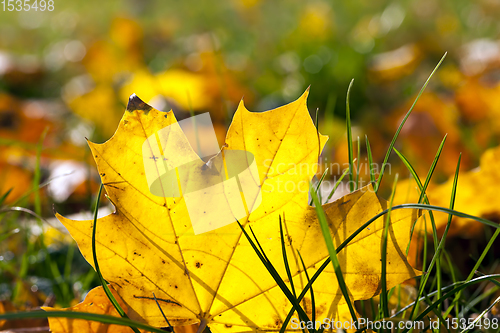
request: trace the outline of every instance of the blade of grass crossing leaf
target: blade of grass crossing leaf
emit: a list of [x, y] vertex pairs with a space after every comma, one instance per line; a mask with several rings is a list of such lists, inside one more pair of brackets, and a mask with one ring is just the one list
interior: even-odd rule
[[296, 298], [296, 293], [293, 281], [293, 279], [289, 265], [286, 250], [285, 238], [284, 236], [282, 223], [281, 218], [281, 214], [279, 217], [280, 234], [281, 238], [282, 251], [284, 262], [285, 267], [288, 279], [289, 279], [290, 284], [293, 296]]
[[354, 307], [349, 296], [349, 294], [341, 269], [339, 261], [338, 262], [337, 252], [334, 246], [331, 236], [326, 215], [316, 195], [313, 193], [313, 200], [318, 218], [322, 232], [330, 257], [333, 266], [338, 282], [340, 288], [347, 304], [352, 318], [357, 325], [357, 317], [355, 312]]
[[[449, 270], [451, 277], [453, 283], [456, 283], [458, 281], [456, 276], [455, 267], [451, 260], [451, 259], [447, 251], [443, 249], [443, 251], [442, 251], [445, 257], [448, 264]], [[456, 307], [454, 308], [456, 309], [456, 313], [455, 317], [458, 317], [458, 314], [459, 310], [458, 305], [455, 306], [452, 304], [451, 303], [450, 308]], [[447, 314], [445, 313], [444, 317], [447, 317]]]
[[445, 53], [434, 69], [429, 76], [419, 92], [415, 100], [407, 113], [401, 122], [390, 144], [385, 156], [377, 182], [375, 186], [375, 191], [377, 192], [383, 177], [384, 173], [387, 163], [396, 141], [406, 121], [410, 115], [414, 108], [417, 102], [427, 86], [430, 80], [439, 67], [446, 57], [447, 53]]
[[[312, 321], [315, 322], [315, 301], [314, 294], [312, 286], [311, 286], [310, 290], [311, 300]], [[308, 272], [307, 274], [307, 269], [304, 262], [302, 257], [299, 251], [297, 250], [301, 263], [303, 267], [306, 278], [309, 283], [310, 280]]]
[[[418, 175], [411, 164], [406, 157], [395, 148], [393, 148], [396, 153], [400, 158], [410, 172], [418, 186], [420, 191], [419, 204], [423, 198], [426, 204], [430, 204], [429, 203], [426, 193], [426, 190], [429, 183], [430, 182], [426, 182], [423, 186]], [[425, 231], [424, 236], [424, 246], [423, 253], [424, 257], [423, 266], [423, 270], [427, 272], [427, 278], [430, 271], [426, 268], [427, 260], [428, 247], [427, 236], [427, 220], [423, 215]], [[446, 135], [436, 153], [436, 156], [431, 166], [426, 179], [430, 179], [430, 174], [432, 174], [440, 155], [443, 148], [446, 137]], [[435, 225], [434, 215], [433, 215], [432, 211], [429, 211], [429, 215], [432, 227], [434, 244], [434, 248], [437, 249], [438, 245], [437, 244], [437, 231]], [[418, 308], [419, 304], [417, 303], [415, 308], [412, 308], [409, 317], [411, 319], [413, 315]], [[413, 237], [414, 229], [416, 225], [417, 221], [415, 221], [412, 226], [410, 232], [410, 239]], [[421, 281], [419, 291], [419, 295], [423, 291], [423, 287], [426, 283]], [[410, 247], [410, 242], [409, 242], [406, 250], [406, 254], [408, 254]], [[440, 270], [441, 268], [439, 260], [437, 264], [437, 269]]]
[[[449, 218], [442, 237], [439, 243], [435, 248], [435, 253], [427, 270], [427, 274], [425, 274], [421, 281], [421, 284], [419, 289], [418, 298], [423, 293], [427, 282], [430, 276], [429, 272], [430, 273], [434, 267], [434, 263], [436, 265], [437, 275], [437, 290], [440, 291], [441, 289], [441, 273], [440, 275], [441, 268], [440, 264], [441, 262], [440, 258], [442, 249], [444, 245], [449, 228], [451, 224], [452, 215], [449, 213]], [[453, 210], [458, 182], [458, 177], [461, 159], [461, 155], [460, 154], [458, 161], [454, 178], [452, 190], [452, 194], [450, 200], [450, 210]], [[414, 313], [418, 311], [418, 303], [417, 305], [410, 314], [410, 320]], [[438, 291], [437, 297], [440, 299], [441, 295]], [[435, 227], [435, 223], [433, 226], [433, 232]], [[423, 198], [422, 193], [420, 198]], [[438, 313], [440, 308], [438, 307]], [[437, 234], [435, 237], [437, 238]]]
[[[345, 177], [349, 170], [347, 168], [339, 178], [335, 184], [334, 187], [327, 198], [327, 199], [325, 203], [329, 201], [337, 189], [338, 187], [341, 183], [344, 177]], [[312, 203], [311, 204], [312, 206]]]
[[396, 174], [393, 186], [391, 197], [389, 204], [388, 213], [386, 214], [386, 218], [383, 232], [382, 236], [381, 249], [381, 289], [382, 289], [380, 297], [381, 308], [382, 308], [384, 318], [388, 318], [389, 316], [388, 298], [387, 291], [387, 241], [389, 230], [390, 221], [390, 217], [392, 209], [394, 197], [396, 192], [396, 187], [398, 179], [398, 174]]
[[[105, 281], [99, 268], [96, 251], [96, 241], [97, 217], [100, 199], [103, 187], [103, 184], [101, 183], [98, 193], [96, 201], [93, 224], [92, 237], [92, 251], [94, 262], [95, 269], [98, 275], [101, 284], [104, 290], [106, 295], [115, 308], [122, 318], [129, 319], [127, 315], [116, 300], [107, 285], [106, 281]], [[141, 333], [134, 327], [130, 326], [131, 329], [136, 333]]]
[[251, 227], [249, 227], [252, 234], [259, 249], [261, 254], [262, 254], [263, 258], [265, 259], [266, 263], [271, 264], [270, 260], [269, 259], [265, 253], [265, 252], [262, 247]]
[[[500, 226], [499, 224], [489, 220], [468, 214], [442, 207], [423, 204], [402, 204], [392, 207], [392, 211], [402, 209], [417, 209], [435, 211], [452, 214], [459, 217], [471, 219], [494, 228], [500, 233]], [[361, 226], [352, 234], [347, 238], [344, 241], [336, 250], [338, 254], [343, 249], [360, 233], [381, 217], [388, 213], [387, 209], [377, 214]], [[309, 290], [309, 289], [319, 276], [330, 263], [330, 258], [327, 258], [321, 265], [313, 275], [300, 294], [297, 300], [300, 302]], [[292, 316], [295, 309], [291, 309], [286, 318], [284, 323], [288, 323]], [[493, 237], [488, 244], [487, 249], [491, 248]], [[411, 306], [407, 306], [403, 310], [407, 309]], [[484, 251], [482, 255], [485, 255]], [[246, 231], [244, 231], [245, 235]]]
[[[293, 308], [292, 312], [297, 311], [300, 319], [304, 321], [310, 321], [307, 315], [300, 305], [298, 300], [295, 298], [268, 259], [264, 252], [261, 252], [262, 248], [259, 243], [257, 237], [255, 240], [259, 247], [255, 243], [247, 232], [239, 222], [238, 220], [237, 222], [240, 228], [252, 247], [259, 258], [273, 278], [282, 291], [292, 304]], [[251, 230], [254, 236], [253, 231]]]
[[354, 80], [353, 78], [350, 83], [347, 91], [346, 102], [346, 126], [347, 132], [348, 150], [349, 172], [349, 184], [350, 192], [354, 192], [353, 173], [354, 168], [353, 165], [353, 155], [352, 136], [352, 132], [350, 114], [350, 93]]
[[365, 135], [366, 146], [368, 158], [369, 165], [370, 179], [371, 183], [375, 184], [376, 180], [375, 179], [375, 172], [373, 163], [373, 159], [372, 155], [371, 148], [367, 135]]
[[[315, 193], [318, 195], [319, 192], [320, 194], [320, 189], [322, 182], [323, 182], [326, 175], [329, 169], [330, 168], [326, 168], [326, 169], [323, 173], [315, 189]], [[309, 204], [311, 207], [313, 203], [312, 198]]]
[[164, 313], [153, 291], [153, 296], [156, 303], [162, 315], [169, 327], [170, 331], [175, 333], [175, 332], [172, 325], [170, 323]]
[[[297, 299], [295, 293], [291, 294], [290, 291], [281, 277], [278, 273], [265, 253], [265, 252], [257, 238], [252, 228], [249, 227], [252, 234], [259, 249], [252, 244], [255, 250], [261, 250], [257, 254], [261, 253], [262, 257], [261, 261], [263, 262], [271, 275], [274, 279], [292, 304], [296, 307], [296, 308], [300, 318], [301, 314], [304, 321], [309, 320], [305, 312], [300, 305], [300, 303]], [[243, 230], [243, 231], [247, 237], [247, 233]], [[286, 265], [288, 265], [288, 261], [286, 261]], [[249, 239], [250, 243], [252, 241]], [[288, 277], [291, 278], [291, 275]]]
[[[436, 253], [436, 260], [441, 261], [441, 254], [443, 250], [445, 242], [452, 220], [453, 215], [449, 214], [447, 224], [444, 231]], [[461, 162], [461, 152], [457, 164], [457, 165], [453, 183], [451, 196], [450, 201], [450, 209], [454, 209], [454, 203], [455, 203], [458, 180], [459, 170]], [[440, 291], [442, 286], [441, 270], [439, 268], [438, 273], [438, 281], [437, 288], [438, 292], [437, 297], [439, 298], [442, 296]], [[438, 313], [441, 309], [440, 305], [438, 307]], [[432, 268], [432, 261], [431, 263], [431, 270]]]
[[[411, 164], [405, 156], [395, 148], [393, 149], [403, 162], [404, 164], [410, 172], [416, 183], [419, 188], [420, 192], [425, 194], [421, 196], [426, 204], [430, 204], [429, 203], [428, 199], [425, 193], [429, 183], [423, 186], [418, 175]], [[435, 241], [435, 245], [437, 249], [437, 232], [435, 229], [435, 221], [432, 212], [429, 212], [429, 216], [431, 220], [431, 224], [434, 226], [433, 230], [433, 234]], [[414, 222], [411, 228], [410, 235], [410, 240], [413, 235], [414, 230], [417, 221]], [[406, 254], [408, 254], [410, 243], [409, 243], [406, 250]], [[431, 169], [429, 172], [433, 171]]]

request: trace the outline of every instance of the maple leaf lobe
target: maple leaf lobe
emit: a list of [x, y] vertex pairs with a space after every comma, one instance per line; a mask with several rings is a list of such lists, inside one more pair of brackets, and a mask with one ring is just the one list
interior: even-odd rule
[[129, 97], [129, 100], [127, 106], [126, 111], [131, 112], [138, 110], [145, 111], [143, 112], [148, 113], [152, 108], [152, 107], [143, 101], [134, 93]]

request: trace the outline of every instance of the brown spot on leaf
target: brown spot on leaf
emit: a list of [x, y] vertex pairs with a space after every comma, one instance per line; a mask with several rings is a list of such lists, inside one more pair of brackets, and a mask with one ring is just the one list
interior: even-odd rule
[[199, 262], [196, 262], [195, 264], [196, 268], [201, 268], [201, 267], [203, 264]]

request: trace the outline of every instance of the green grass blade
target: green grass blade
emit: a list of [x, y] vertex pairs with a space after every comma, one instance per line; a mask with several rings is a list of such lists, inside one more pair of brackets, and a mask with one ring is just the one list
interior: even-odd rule
[[[446, 134], [440, 145], [426, 177], [426, 182], [422, 185], [418, 176], [418, 175], [406, 157], [395, 148], [393, 149], [408, 169], [414, 178], [420, 190], [419, 204], [423, 199], [427, 205], [429, 202], [425, 192], [442, 152], [447, 137]], [[441, 261], [440, 259], [437, 231], [433, 214], [429, 214], [431, 221], [435, 251], [435, 255], [432, 259], [431, 263], [428, 268], [423, 270], [427, 272], [420, 284], [418, 298], [422, 294], [435, 263], [436, 265], [438, 290], [440, 290], [441, 284]], [[417, 303], [415, 308], [411, 310], [409, 318], [411, 319], [414, 313], [418, 311], [419, 304]], [[412, 236], [413, 234], [416, 223], [412, 225], [411, 234]], [[424, 238], [425, 252], [426, 250], [426, 238]], [[457, 168], [459, 167], [461, 158], [459, 158]], [[455, 176], [457, 181], [458, 173], [458, 168]], [[452, 196], [453, 202], [455, 197], [453, 194]], [[407, 254], [409, 249], [409, 245], [408, 243]], [[436, 314], [440, 313], [438, 310]], [[439, 254], [437, 257], [436, 254]], [[456, 183], [454, 183], [455, 187]]]
[[349, 182], [350, 192], [354, 192], [353, 173], [354, 168], [353, 163], [353, 157], [352, 134], [351, 122], [350, 111], [350, 93], [354, 80], [353, 78], [350, 83], [347, 91], [346, 102], [346, 126], [347, 132], [348, 150], [349, 172]]
[[[459, 217], [471, 219], [494, 228], [498, 231], [494, 234], [500, 233], [500, 226], [499, 224], [489, 220], [446, 208], [423, 204], [401, 204], [392, 207], [392, 210], [405, 209], [419, 209], [449, 213]], [[387, 209], [377, 214], [360, 227], [343, 242], [336, 250], [338, 254], [343, 249], [360, 233], [381, 217], [388, 213]], [[300, 294], [297, 300], [299, 303], [309, 290], [309, 289], [319, 276], [330, 263], [330, 258], [327, 258], [313, 275]], [[288, 323], [292, 316], [295, 309], [291, 309], [288, 314], [284, 323]], [[487, 249], [490, 248], [494, 240], [493, 236], [488, 244]], [[406, 306], [402, 311], [410, 308], [410, 306]], [[485, 250], [482, 257], [484, 258], [486, 250]]]
[[[461, 152], [457, 164], [457, 165], [452, 188], [452, 192], [450, 200], [450, 209], [454, 209], [454, 207], [456, 196], [458, 182], [458, 178], [461, 161]], [[451, 224], [453, 215], [449, 214], [447, 224], [443, 233], [442, 237], [435, 255], [436, 259], [440, 261], [441, 254], [444, 248], [445, 241]], [[442, 283], [441, 276], [441, 271], [439, 268], [438, 273], [438, 279], [437, 288], [438, 292], [437, 297], [439, 298], [442, 296], [440, 291], [442, 286], [441, 281]], [[438, 306], [438, 312], [441, 312], [441, 306]], [[432, 260], [430, 267], [432, 270]]]
[[327, 198], [326, 202], [325, 203], [329, 201], [337, 189], [338, 187], [341, 183], [344, 177], [345, 177], [349, 170], [347, 169], [346, 169], [341, 176], [337, 181], [332, 190]]
[[[94, 262], [95, 269], [98, 275], [101, 284], [104, 290], [106, 295], [115, 308], [122, 318], [129, 319], [126, 313], [121, 307], [117, 301], [108, 287], [106, 281], [105, 281], [99, 268], [96, 251], [96, 237], [97, 223], [98, 217], [97, 219], [99, 204], [103, 187], [105, 186], [101, 183], [98, 193], [96, 203], [94, 215], [92, 235], [92, 251]], [[131, 329], [136, 333], [141, 333], [134, 327], [130, 326]]]
[[271, 263], [269, 259], [265, 253], [265, 252], [262, 247], [251, 227], [249, 227], [251, 232], [260, 251], [260, 252], [265, 260], [268, 264], [272, 264]]
[[391, 153], [398, 137], [406, 121], [410, 115], [414, 108], [417, 102], [427, 86], [430, 80], [439, 67], [446, 57], [447, 53], [445, 53], [434, 69], [429, 76], [419, 92], [414, 102], [400, 124], [390, 144], [383, 162], [382, 165], [378, 180], [374, 189], [377, 191], [380, 186], [384, 173], [387, 164]]
[[[426, 204], [430, 204], [426, 195], [426, 190], [429, 182], [422, 184], [418, 175], [411, 164], [405, 156], [395, 148], [393, 148], [396, 153], [410, 172], [420, 190], [420, 198], [423, 199]], [[434, 216], [432, 212], [433, 211], [429, 211], [429, 215], [432, 227], [434, 244], [434, 248], [437, 249], [438, 243], [438, 239]], [[430, 179], [429, 174], [433, 173], [433, 171], [441, 153], [443, 144], [441, 144], [436, 154], [434, 166], [431, 166], [426, 179]], [[424, 258], [426, 258], [427, 248], [427, 228], [424, 236]], [[410, 240], [413, 236], [414, 230], [417, 221], [415, 221], [411, 227], [410, 236]], [[409, 253], [410, 241], [407, 246], [406, 253], [407, 254]], [[423, 270], [426, 271], [425, 265], [427, 263], [424, 259], [424, 266]], [[438, 262], [437, 268], [440, 269], [440, 262]], [[428, 224], [424, 225], [426, 229]], [[419, 198], [419, 203], [421, 202]], [[425, 221], [425, 215], [424, 218]]]
[[293, 279], [289, 265], [286, 250], [285, 238], [284, 236], [281, 215], [279, 217], [280, 234], [281, 238], [282, 251], [284, 262], [285, 268], [290, 284], [291, 288], [294, 298], [296, 298], [296, 293], [293, 281]]
[[9, 237], [13, 235], [18, 233], [19, 232], [19, 228], [15, 228], [7, 232], [4, 232], [0, 234], [0, 243], [2, 242]]
[[[311, 286], [310, 290], [311, 300], [312, 322], [315, 322], [315, 303], [314, 292], [312, 286]], [[304, 270], [305, 275], [308, 282], [310, 281], [309, 274], [307, 273], [307, 269], [304, 262], [302, 257], [300, 253], [301, 252], [297, 250], [302, 266]]]
[[500, 225], [492, 221], [465, 213], [438, 206], [423, 204], [399, 204], [401, 205], [394, 206], [392, 210], [399, 209], [419, 209], [435, 211], [444, 213], [449, 214], [460, 217], [474, 220], [488, 226], [492, 227], [496, 229], [500, 229]]
[[398, 179], [398, 175], [396, 174], [393, 186], [391, 197], [389, 204], [388, 213], [386, 214], [386, 218], [382, 237], [381, 248], [381, 289], [380, 302], [384, 318], [388, 318], [389, 316], [388, 298], [387, 291], [387, 241], [390, 223], [390, 217], [392, 209], [394, 197], [396, 192], [396, 187]]
[[356, 169], [356, 178], [355, 189], [357, 190], [359, 187], [359, 176], [361, 163], [360, 152], [361, 151], [360, 146], [360, 140], [358, 135], [357, 140], [357, 150]]
[[319, 108], [317, 108], [316, 111], [315, 116], [315, 120], [314, 124], [317, 132], [319, 135]]
[[[411, 164], [405, 156], [395, 148], [392, 148], [399, 157], [407, 168], [415, 181], [421, 193], [424, 193], [423, 199], [426, 204], [430, 204], [429, 203], [428, 199], [425, 193], [427, 188], [428, 187], [422, 184], [418, 175]], [[416, 220], [415, 222], [412, 226], [410, 233], [411, 237], [410, 238], [413, 236], [414, 230], [416, 224]], [[432, 221], [434, 221], [434, 218], [432, 212], [429, 215]], [[406, 254], [408, 254], [410, 244], [408, 244], [408, 246], [406, 250]]]
[[475, 328], [478, 321], [482, 321], [484, 316], [497, 304], [500, 302], [500, 297], [498, 297], [493, 303], [478, 316], [477, 317], [469, 326], [468, 324], [468, 328], [461, 331], [461, 333], [469, 332], [470, 330]]
[[373, 166], [373, 159], [372, 155], [371, 148], [367, 135], [365, 135], [366, 146], [368, 158], [369, 165], [370, 179], [371, 183], [374, 184], [376, 183], [374, 167]]
[[285, 295], [289, 300], [293, 307], [292, 313], [297, 310], [300, 319], [304, 321], [310, 321], [307, 315], [300, 305], [299, 301], [295, 298], [284, 282], [281, 278], [276, 270], [267, 257], [264, 252], [261, 252], [262, 248], [258, 242], [257, 238], [255, 238], [256, 242], [259, 244], [260, 250], [247, 232], [239, 222], [238, 220], [237, 222], [243, 233], [259, 258], [273, 278]]
[[165, 333], [165, 331], [142, 323], [123, 318], [106, 315], [92, 313], [71, 311], [31, 311], [29, 312], [20, 312], [0, 314], [0, 320], [13, 320], [26, 319], [49, 318], [62, 318], [79, 319], [98, 322], [105, 324], [109, 324], [132, 327], [142, 329], [148, 332], [161, 333]]
[[13, 188], [11, 188], [5, 192], [0, 198], [0, 207], [11, 192], [12, 192]]
[[[412, 302], [404, 307], [400, 310], [394, 313], [391, 317], [392, 318], [398, 317], [400, 315], [405, 311], [414, 306], [416, 302], [420, 302], [425, 301], [426, 298], [435, 296], [436, 295], [438, 291], [436, 290], [432, 292], [431, 292]], [[445, 292], [447, 293], [457, 287], [461, 286], [465, 283], [468, 283], [464, 281], [458, 281], [460, 282], [453, 283], [449, 285], [442, 288], [441, 292]], [[485, 275], [480, 278], [488, 279], [486, 280], [493, 282], [497, 282], [494, 277], [495, 276], [496, 276], [500, 277], [500, 273], [496, 275]], [[481, 280], [483, 281], [476, 281], [475, 283], [485, 282], [485, 280]]]
[[[422, 320], [430, 312], [434, 310], [437, 306], [450, 297], [460, 291], [470, 286], [487, 280], [490, 281], [495, 279], [500, 278], [500, 274], [493, 274], [474, 279], [467, 282], [462, 283], [458, 286], [449, 291], [440, 298], [435, 302], [433, 303], [414, 319], [416, 321]], [[405, 333], [409, 331], [409, 328], [402, 332]]]
[[[479, 268], [487, 254], [493, 245], [496, 239], [500, 233], [500, 228], [497, 228], [492, 236], [489, 240], [479, 259], [476, 262], [474, 266], [466, 280], [466, 281], [470, 281], [476, 272]], [[461, 298], [461, 294], [459, 292], [455, 298], [453, 302], [454, 303], [455, 303]], [[446, 312], [445, 315], [449, 314], [451, 310], [451, 306]]]
[[427, 272], [427, 266], [428, 244], [428, 236], [427, 238], [428, 233], [427, 224], [428, 226], [427, 220], [425, 215], [423, 216], [424, 220], [424, 234], [423, 239], [424, 243], [423, 250], [423, 266], [422, 270], [425, 272]]
[[68, 253], [66, 257], [64, 269], [64, 278], [67, 282], [68, 281], [70, 280], [71, 272], [71, 267], [75, 251], [75, 246], [73, 246], [72, 244], [68, 246]]
[[156, 303], [162, 315], [169, 327], [171, 332], [175, 333], [173, 326], [170, 323], [168, 319], [165, 315], [156, 297], [154, 293], [153, 292], [153, 296]]
[[339, 261], [338, 262], [337, 252], [334, 246], [331, 236], [326, 215], [316, 195], [312, 191], [313, 200], [318, 218], [322, 232], [330, 257], [335, 273], [337, 277], [338, 283], [349, 309], [352, 318], [357, 324], [357, 318], [352, 301], [351, 301], [347, 287], [347, 286], [343, 277]]
[[[315, 189], [315, 194], [316, 192], [317, 196], [320, 189], [320, 187], [329, 169], [330, 168], [326, 168], [326, 169], [322, 175]], [[312, 206], [313, 202], [311, 198], [309, 205]]]
[[[440, 145], [433, 161], [430, 168], [425, 180], [423, 188], [426, 189], [428, 185], [429, 184], [433, 174], [438, 161], [441, 155], [445, 143], [447, 138], [447, 134], [446, 134], [443, 139]], [[420, 196], [418, 202], [421, 203], [425, 194], [425, 192], [421, 191]]]

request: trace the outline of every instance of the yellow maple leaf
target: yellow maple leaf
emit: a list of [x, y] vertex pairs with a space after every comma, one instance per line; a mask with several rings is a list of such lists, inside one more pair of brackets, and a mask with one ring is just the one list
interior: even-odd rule
[[[266, 269], [235, 222], [196, 235], [193, 225], [199, 221], [191, 221], [184, 189], [192, 185], [194, 179], [208, 170], [214, 170], [214, 163], [202, 163], [186, 139], [175, 129], [177, 122], [172, 112], [165, 113], [155, 110], [132, 94], [126, 111], [114, 136], [104, 144], [89, 143], [110, 201], [116, 206], [116, 212], [98, 220], [97, 235], [97, 255], [103, 276], [110, 282], [132, 312], [129, 316], [161, 328], [166, 324], [153, 298], [154, 293], [168, 319], [174, 326], [205, 322], [215, 331], [242, 331], [250, 329], [279, 330], [291, 307], [290, 303]], [[324, 244], [314, 208], [308, 205], [309, 182], [316, 173], [318, 158], [327, 138], [317, 132], [306, 107], [307, 91], [298, 100], [279, 108], [262, 113], [250, 112], [240, 103], [228, 132], [221, 155], [236, 151], [249, 152], [258, 170], [248, 178], [239, 178], [240, 193], [229, 195], [227, 188], [222, 188], [222, 194], [232, 208], [234, 196], [244, 201], [247, 216], [238, 219], [245, 229], [251, 227], [268, 257], [282, 277], [286, 277], [279, 228], [279, 216], [283, 218], [287, 254], [295, 287], [301, 291], [307, 282], [297, 251], [301, 253], [310, 277], [329, 256]], [[383, 220], [379, 219], [355, 237], [338, 256], [352, 300], [371, 298], [380, 292], [381, 270], [380, 241], [384, 226]], [[388, 207], [386, 201], [376, 196], [371, 185], [324, 206], [334, 243], [337, 247], [364, 223]], [[399, 210], [392, 213], [387, 252], [387, 284], [389, 288], [419, 274], [407, 262], [403, 254], [409, 239], [410, 226], [417, 213], [412, 210]], [[314, 284], [316, 311], [317, 318], [349, 319], [350, 315], [332, 267], [328, 266]], [[151, 158], [155, 164], [162, 187], [170, 181], [159, 170], [164, 167], [182, 171], [180, 166], [194, 162], [188, 181], [177, 176], [179, 196], [154, 196], [146, 165]], [[58, 215], [59, 220], [66, 226], [88, 262], [93, 263], [91, 240], [93, 221], [73, 221]], [[261, 197], [258, 201], [246, 201], [249, 178], [257, 183]], [[311, 314], [311, 299], [307, 295], [301, 304]], [[145, 158], [143, 150], [146, 141], [154, 154]], [[160, 147], [176, 149], [175, 154], [163, 154]], [[197, 205], [207, 205], [201, 199]], [[230, 169], [225, 160], [223, 168]]]
[[[131, 333], [133, 332], [131, 328], [124, 326], [112, 325], [81, 319], [74, 319], [52, 317], [48, 318], [51, 332], [56, 333], [81, 332], [104, 333], [120, 333], [124, 332]], [[87, 313], [111, 315], [119, 318], [119, 314], [108, 299], [101, 285], [99, 287], [92, 289], [86, 296], [84, 301], [70, 308], [62, 309], [63, 311], [72, 312], [87, 312]], [[110, 288], [111, 291], [123, 310], [129, 313], [128, 308], [121, 298], [118, 295], [114, 289]], [[46, 307], [41, 307], [46, 311], [56, 311], [61, 309]]]

